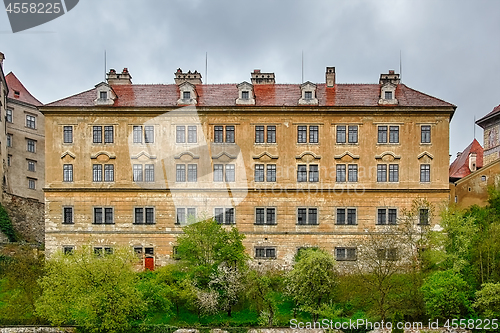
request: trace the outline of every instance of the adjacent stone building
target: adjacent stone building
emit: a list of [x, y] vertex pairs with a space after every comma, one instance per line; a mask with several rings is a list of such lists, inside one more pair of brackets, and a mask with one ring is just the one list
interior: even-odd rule
[[500, 158], [500, 105], [498, 105], [489, 113], [480, 119], [476, 121], [477, 125], [483, 128], [484, 138], [484, 163], [485, 165], [499, 158]]
[[[448, 174], [449, 124], [456, 107], [449, 103], [414, 90], [401, 83], [394, 70], [381, 75], [378, 84], [336, 84], [335, 67], [326, 67], [325, 83], [277, 84], [274, 73], [252, 72], [250, 81], [237, 84], [203, 84], [200, 72], [175, 71], [175, 84], [133, 84], [127, 68], [120, 73], [110, 70], [107, 80], [86, 91], [41, 107], [46, 123], [46, 253], [58, 250], [68, 251], [83, 244], [92, 244], [96, 251], [111, 251], [114, 246], [126, 246], [145, 256], [145, 266], [166, 263], [174, 255], [176, 238], [187, 223], [212, 216], [223, 225], [235, 225], [246, 236], [244, 243], [250, 255], [260, 261], [275, 259], [281, 263], [290, 262], [300, 247], [321, 246], [341, 260], [356, 260], [356, 248], [351, 245], [359, 237], [394, 224], [415, 199], [424, 199], [436, 206], [447, 203], [449, 196]], [[439, 220], [430, 218], [428, 207], [422, 207], [417, 224], [436, 224]]]

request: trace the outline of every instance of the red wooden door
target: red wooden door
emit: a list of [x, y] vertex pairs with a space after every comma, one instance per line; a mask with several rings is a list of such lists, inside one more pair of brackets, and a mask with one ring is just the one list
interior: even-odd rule
[[154, 258], [152, 257], [146, 257], [144, 263], [145, 269], [152, 271], [154, 270]]

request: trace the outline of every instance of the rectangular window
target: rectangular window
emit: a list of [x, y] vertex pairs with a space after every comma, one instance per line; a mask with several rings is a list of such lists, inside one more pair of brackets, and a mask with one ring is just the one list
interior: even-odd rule
[[392, 91], [385, 91], [385, 99], [388, 100], [386, 99], [391, 100], [392, 98]]
[[28, 171], [35, 172], [36, 170], [36, 161], [29, 160], [27, 161], [28, 167]]
[[36, 180], [31, 178], [28, 178], [28, 188], [30, 189], [34, 189], [32, 190], [36, 189]]
[[386, 182], [387, 180], [387, 165], [385, 164], [378, 164], [377, 167], [377, 182]]
[[73, 143], [73, 127], [71, 126], [64, 126], [63, 129], [63, 142], [66, 143]]
[[307, 143], [307, 126], [298, 126], [298, 133], [297, 142], [300, 143]]
[[146, 164], [145, 167], [145, 182], [154, 182], [155, 180], [154, 164]]
[[263, 259], [266, 258], [276, 258], [276, 249], [273, 247], [256, 247], [255, 250], [255, 258]]
[[349, 208], [348, 210], [347, 208], [347, 224], [350, 225], [355, 225], [357, 223], [356, 216], [356, 209]]
[[267, 182], [276, 182], [276, 165], [274, 164], [269, 164], [265, 167], [267, 168], [267, 173], [266, 178], [267, 176]]
[[378, 209], [377, 222], [377, 224], [381, 225], [386, 224], [387, 218], [387, 210], [385, 209]]
[[135, 208], [134, 211], [134, 223], [137, 224], [153, 224], [155, 223], [154, 214], [154, 208], [150, 207], [145, 208], [139, 207], [141, 208]]
[[102, 100], [106, 100], [107, 98], [107, 92], [105, 91], [100, 91], [100, 99]]
[[264, 143], [264, 126], [256, 126], [255, 129], [255, 143]]
[[234, 208], [227, 208], [225, 211], [225, 224], [233, 224], [235, 223], [234, 212]]
[[399, 126], [390, 126], [390, 137], [389, 142], [392, 143], [399, 143]]
[[10, 166], [11, 166], [12, 162], [12, 155], [8, 155], [7, 158], [8, 156], [7, 161], [7, 165]]
[[63, 182], [73, 182], [73, 165], [71, 164], [64, 164], [63, 167]]
[[226, 182], [235, 182], [235, 165], [233, 164], [227, 164], [225, 167], [225, 174]]
[[336, 248], [335, 251], [335, 258], [337, 261], [356, 260], [356, 248]]
[[383, 208], [377, 210], [377, 224], [382, 225], [388, 224], [393, 225], [397, 224], [397, 209], [387, 209]]
[[133, 167], [133, 181], [136, 182], [142, 182], [143, 180], [143, 168], [142, 164], [134, 164]]
[[186, 221], [186, 212], [185, 208], [177, 208], [176, 213], [176, 224], [184, 224]]
[[186, 174], [185, 165], [183, 164], [177, 164], [176, 167], [176, 182], [185, 182], [186, 180]]
[[213, 177], [213, 181], [216, 182], [222, 182], [223, 180], [223, 165], [221, 164], [214, 164]]
[[114, 130], [113, 126], [104, 126], [104, 143], [113, 143], [114, 141]]
[[379, 248], [381, 249], [377, 249], [377, 254], [378, 260], [397, 260], [397, 249], [395, 248]]
[[104, 181], [107, 182], [113, 182], [114, 180], [114, 165], [112, 164], [108, 164], [104, 165]]
[[94, 210], [94, 224], [102, 224], [103, 222], [103, 209], [100, 207], [95, 207]]
[[387, 143], [387, 126], [378, 126], [378, 143]]
[[423, 126], [421, 126], [421, 143], [430, 143], [431, 141], [431, 126], [427, 125]]
[[13, 110], [11, 109], [7, 109], [6, 112], [6, 121], [10, 123], [14, 122], [13, 121]]
[[189, 100], [191, 97], [190, 91], [184, 91], [183, 94], [183, 99], [185, 100]]
[[267, 142], [270, 143], [276, 143], [276, 126], [267, 126]]
[[63, 207], [63, 224], [74, 224], [73, 215], [73, 207]]
[[298, 208], [297, 213], [297, 224], [300, 225], [317, 225], [318, 223], [318, 212], [317, 208]]
[[388, 224], [394, 225], [397, 224], [397, 209], [388, 209]]
[[298, 165], [297, 168], [297, 181], [300, 182], [307, 182], [307, 165]]
[[102, 143], [102, 126], [93, 126], [93, 143]]
[[135, 208], [134, 211], [134, 223], [137, 224], [143, 224], [144, 222], [144, 209], [142, 208]]
[[255, 172], [254, 181], [257, 182], [264, 182], [264, 165], [262, 164], [256, 164], [255, 167]]
[[348, 167], [348, 182], [357, 182], [358, 180], [358, 165], [356, 164], [349, 164]]
[[338, 208], [337, 211], [336, 224], [341, 225], [345, 225], [345, 224], [349, 225], [353, 225], [357, 224], [356, 213], [356, 209], [354, 208]]
[[346, 165], [344, 164], [337, 164], [336, 167], [336, 182], [346, 182]]
[[390, 164], [389, 167], [389, 182], [398, 182], [399, 180], [399, 165], [397, 164]]
[[188, 126], [188, 143], [196, 143], [197, 141], [197, 127], [195, 126]]
[[142, 126], [133, 126], [133, 143], [142, 143]]
[[185, 143], [185, 126], [176, 126], [176, 143]]
[[419, 208], [419, 224], [422, 225], [428, 225], [429, 223], [429, 209], [425, 208], [421, 208], [420, 210]]
[[276, 208], [256, 208], [255, 213], [255, 224], [260, 225], [275, 225], [276, 223]]
[[36, 119], [35, 116], [30, 115], [26, 115], [26, 127], [33, 129], [37, 128], [36, 127], [35, 120]]
[[216, 208], [214, 209], [215, 217], [214, 215], [215, 221], [219, 224], [223, 224], [224, 222], [224, 208]]
[[7, 140], [7, 147], [12, 147], [12, 143], [13, 135], [11, 134], [7, 134], [6, 138]]
[[420, 182], [430, 182], [430, 164], [421, 164], [420, 167]]
[[317, 126], [310, 126], [309, 129], [309, 142], [312, 143], [318, 143], [319, 141], [319, 127]]
[[104, 224], [112, 224], [114, 223], [113, 218], [113, 209], [111, 208], [104, 208], [105, 218]]
[[358, 141], [358, 126], [348, 126], [348, 142], [351, 143], [357, 143]]
[[222, 143], [223, 141], [223, 126], [214, 126], [214, 142], [217, 143]]
[[234, 143], [235, 141], [235, 127], [233, 126], [226, 126], [226, 142], [229, 143]]
[[147, 143], [154, 143], [154, 126], [145, 126], [144, 137], [144, 142]]
[[305, 91], [304, 94], [304, 98], [308, 100], [312, 99], [312, 91]]
[[153, 224], [155, 223], [154, 212], [154, 208], [145, 208], [145, 216], [146, 218], [145, 223], [148, 224]]
[[188, 164], [188, 177], [187, 181], [190, 182], [197, 182], [197, 164]]
[[74, 246], [63, 246], [63, 254], [66, 255], [73, 255], [74, 253]]
[[249, 91], [242, 91], [241, 93], [242, 99], [247, 100], [249, 99]]
[[100, 164], [94, 164], [93, 167], [93, 182], [102, 182], [102, 165]]
[[319, 180], [319, 170], [318, 165], [309, 165], [309, 182], [318, 182]]
[[346, 209], [344, 208], [339, 208], [337, 209], [336, 220], [336, 224], [341, 225], [345, 225], [346, 223]]
[[337, 126], [336, 131], [336, 142], [339, 143], [346, 143], [346, 126]]
[[35, 153], [36, 151], [36, 142], [35, 140], [27, 139], [27, 151], [30, 152]]

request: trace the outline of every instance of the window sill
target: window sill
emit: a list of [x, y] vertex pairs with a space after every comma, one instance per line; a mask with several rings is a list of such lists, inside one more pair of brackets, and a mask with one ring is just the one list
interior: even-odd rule
[[254, 223], [255, 226], [275, 226], [278, 224], [276, 223], [271, 223], [273, 224], [269, 223]]
[[296, 226], [319, 226], [319, 223], [313, 224], [298, 224], [297, 222]]
[[255, 260], [275, 260], [278, 258], [276, 257], [254, 257]]
[[157, 224], [155, 223], [135, 223], [134, 221], [133, 225], [145, 225], [147, 226], [152, 225], [150, 226], [155, 225]]
[[115, 225], [115, 223], [91, 223], [94, 225]]
[[356, 226], [359, 224], [355, 223], [357, 224], [341, 224], [335, 223], [335, 226]]
[[357, 261], [357, 258], [345, 258], [347, 259], [341, 258], [335, 258], [336, 261]]
[[334, 144], [344, 146], [357, 146], [360, 144], [357, 142], [354, 143], [350, 142], [337, 142]]

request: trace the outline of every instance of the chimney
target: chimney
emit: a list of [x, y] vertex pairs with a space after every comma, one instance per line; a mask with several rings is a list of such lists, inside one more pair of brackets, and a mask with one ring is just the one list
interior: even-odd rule
[[251, 75], [251, 83], [255, 85], [256, 84], [275, 84], [275, 74], [273, 73], [261, 73], [261, 69], [255, 69]]
[[477, 170], [476, 161], [476, 153], [470, 153], [469, 156], [469, 168], [471, 172], [473, 172]]
[[326, 86], [329, 87], [334, 87], [335, 83], [335, 67], [326, 67], [326, 75], [325, 73], [326, 79]]
[[398, 85], [400, 82], [400, 75], [395, 73], [395, 71], [390, 69], [388, 74], [381, 74], [380, 77], [379, 83], [382, 85], [389, 83], [391, 83], [395, 85]]
[[127, 68], [124, 68], [121, 74], [117, 74], [115, 70], [114, 69], [110, 69], [110, 71], [107, 75], [107, 81], [109, 85], [131, 85], [132, 83], [131, 79], [132, 79], [131, 75], [129, 73]]
[[3, 69], [3, 61], [5, 58], [4, 54], [1, 52], [0, 53], [0, 67], [1, 65]]
[[194, 85], [198, 84], [202, 84], [202, 78], [201, 73], [199, 73], [195, 70], [194, 72], [188, 71], [187, 73], [183, 73], [181, 69], [179, 67], [174, 74], [174, 76], [175, 84], [179, 85], [185, 82], [188, 82]]

